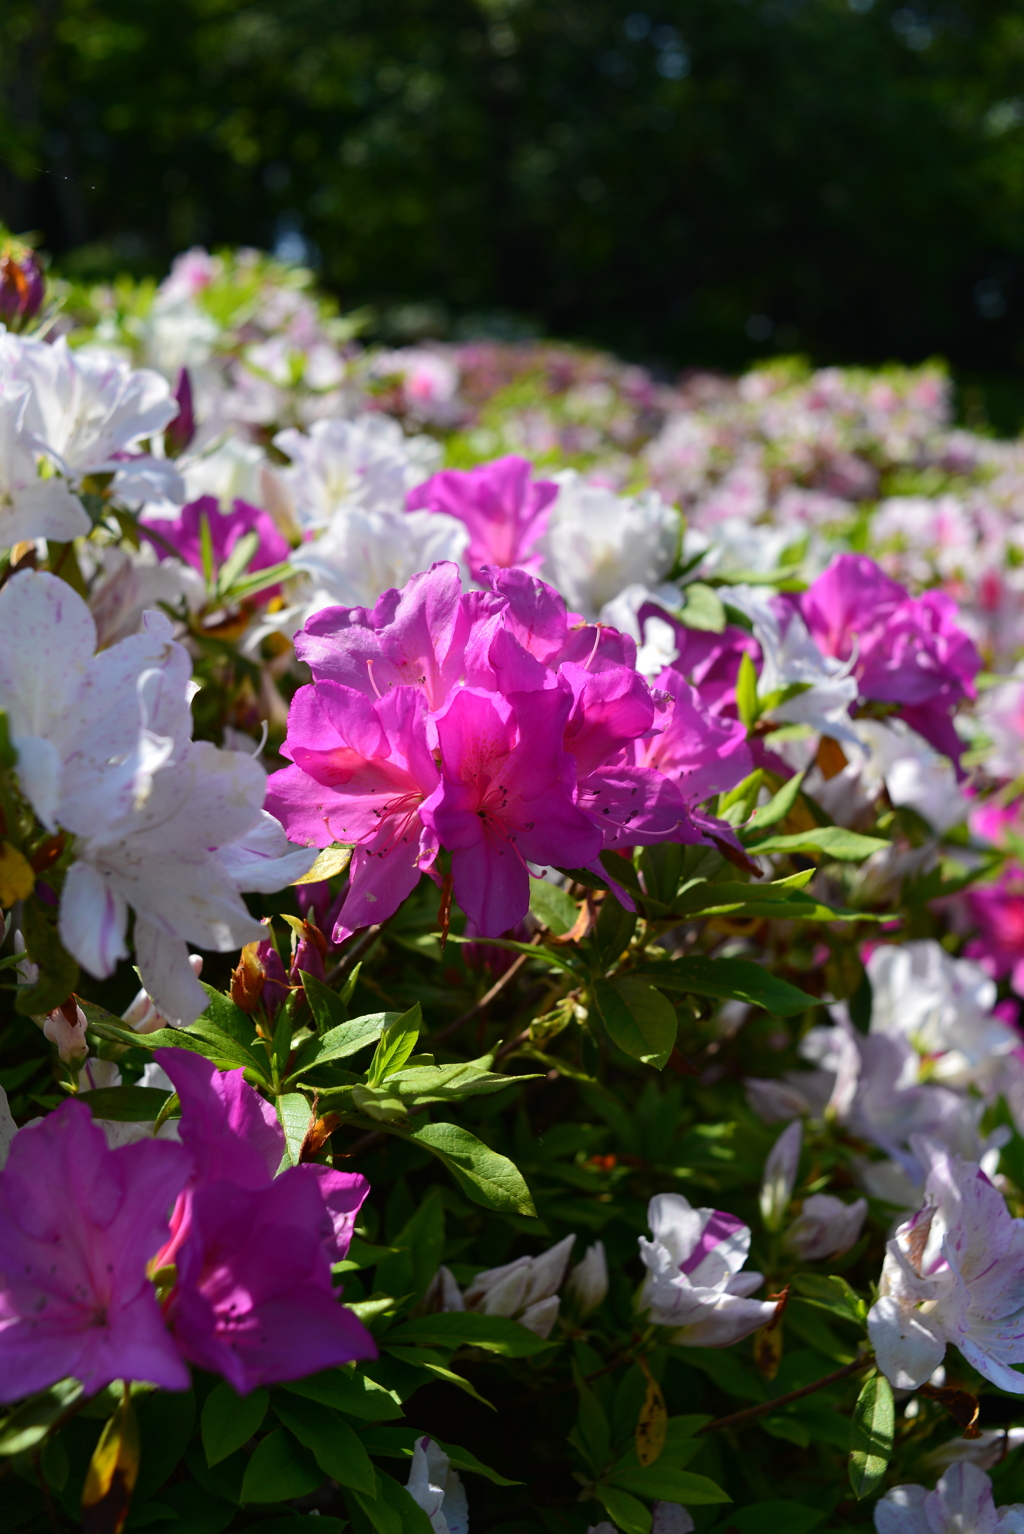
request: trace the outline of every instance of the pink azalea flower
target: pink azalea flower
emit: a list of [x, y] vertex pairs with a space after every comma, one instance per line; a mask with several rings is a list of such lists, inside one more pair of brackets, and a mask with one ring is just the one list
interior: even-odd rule
[[997, 980], [1009, 975], [1015, 991], [1024, 995], [1024, 873], [1019, 866], [1011, 864], [1005, 867], [999, 879], [993, 883], [977, 887], [968, 893], [967, 900], [971, 915], [978, 929], [978, 934], [965, 948], [966, 957], [977, 959], [984, 969]]
[[[203, 572], [202, 539], [202, 520], [206, 518], [209, 528], [215, 570], [222, 566], [242, 537], [253, 531], [258, 535], [259, 544], [247, 567], [253, 571], [266, 569], [286, 559], [291, 552], [291, 547], [268, 513], [239, 499], [234, 500], [231, 513], [221, 513], [217, 497], [206, 495], [185, 505], [177, 519], [156, 519], [140, 521], [140, 528], [153, 545], [160, 560], [169, 557], [167, 545], [171, 545], [183, 561], [198, 571]], [[262, 600], [268, 599], [278, 588], [268, 588], [260, 594]]]
[[376, 1356], [374, 1341], [358, 1319], [340, 1303], [319, 1231], [322, 1205], [318, 1188], [301, 1167], [291, 1169], [266, 1186], [253, 1190], [222, 1180], [198, 1188], [192, 1197], [190, 1234], [178, 1257], [177, 1282], [166, 1305], [167, 1319], [180, 1350], [194, 1364], [223, 1375], [240, 1395], [258, 1386], [299, 1378], [309, 1373]]
[[547, 528], [551, 505], [558, 494], [558, 486], [551, 481], [531, 481], [531, 464], [521, 457], [508, 456], [466, 471], [444, 470], [412, 490], [407, 497], [408, 510], [422, 508], [451, 515], [463, 520], [471, 534], [466, 558], [474, 579], [483, 581], [485, 567], [517, 567], [535, 573], [543, 562], [543, 554], [532, 552]]
[[946, 594], [931, 590], [914, 599], [865, 555], [839, 555], [799, 600], [800, 611], [812, 636], [826, 654], [851, 661], [862, 699], [898, 704], [901, 717], [936, 749], [959, 764], [961, 745], [952, 722], [952, 711], [960, 700], [975, 697], [974, 679], [982, 663], [973, 642], [955, 622], [957, 606]]
[[462, 604], [462, 586], [457, 564], [439, 562], [428, 571], [413, 577], [400, 592], [393, 589], [383, 592], [373, 609], [329, 607], [312, 616], [295, 639], [296, 654], [308, 664], [316, 681], [332, 680], [377, 699], [394, 686], [422, 686], [431, 708], [439, 708], [462, 672], [469, 622]]
[[[272, 1106], [245, 1082], [242, 1070], [220, 1072], [205, 1057], [180, 1049], [155, 1051], [155, 1058], [174, 1084], [183, 1108], [179, 1127], [181, 1142], [192, 1155], [194, 1171], [172, 1214], [170, 1239], [157, 1258], [158, 1267], [175, 1261], [191, 1234], [195, 1197], [206, 1186], [220, 1183], [256, 1192], [274, 1181], [285, 1151], [285, 1136]], [[308, 1183], [316, 1189], [322, 1204], [311, 1225], [331, 1263], [346, 1256], [359, 1210], [370, 1189], [362, 1174], [342, 1172], [314, 1163], [303, 1164], [283, 1172], [277, 1181]]]
[[526, 862], [583, 866], [597, 857], [602, 843], [599, 831], [573, 802], [573, 761], [560, 744], [573, 697], [562, 687], [502, 696], [464, 687], [435, 721], [442, 763], [442, 781], [423, 807], [421, 817], [451, 854], [455, 898], [483, 935], [499, 935], [523, 918], [529, 906], [529, 875]]
[[372, 703], [360, 692], [330, 680], [298, 690], [289, 717], [289, 735], [281, 751], [296, 763], [270, 779], [267, 804], [293, 840], [324, 848], [336, 842], [356, 843], [351, 866], [349, 893], [339, 913], [332, 940], [339, 942], [357, 928], [388, 918], [417, 884], [422, 869], [430, 870], [438, 849], [436, 832], [421, 816], [421, 807], [439, 784], [439, 774], [430, 751], [425, 694], [417, 688], [399, 685]]
[[167, 1214], [190, 1169], [187, 1150], [170, 1142], [150, 1140], [111, 1151], [84, 1104], [68, 1100], [44, 1120], [16, 1133], [0, 1179], [0, 1401], [11, 1402], [73, 1374], [91, 1394], [118, 1379], [145, 1380], [170, 1390], [188, 1389], [189, 1376], [164, 1325], [145, 1267], [167, 1235]]

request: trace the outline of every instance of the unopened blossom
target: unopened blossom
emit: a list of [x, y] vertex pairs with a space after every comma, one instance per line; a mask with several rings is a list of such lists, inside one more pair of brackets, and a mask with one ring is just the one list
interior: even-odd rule
[[86, 1037], [87, 1021], [84, 1013], [73, 997], [66, 1002], [51, 1011], [43, 1021], [43, 1034], [56, 1047], [61, 1061], [67, 1064], [84, 1061], [88, 1053], [88, 1045]]
[[952, 1465], [943, 1475], [932, 1492], [917, 1484], [901, 1485], [888, 1490], [875, 1507], [874, 1522], [878, 1534], [1024, 1534], [1024, 1504], [1017, 1503], [995, 1508], [991, 1481], [984, 1471], [969, 1462]]
[[887, 1249], [877, 1300], [868, 1316], [868, 1329], [880, 1368], [896, 1388], [912, 1389], [926, 1380], [942, 1361], [948, 1344], [956, 1345], [970, 1365], [999, 1388], [1015, 1394], [1024, 1393], [1024, 1377], [1010, 1366], [1024, 1360], [1024, 1317], [1020, 1281], [1024, 1252], [1024, 1228], [1011, 1217], [1004, 1199], [979, 1168], [936, 1147], [930, 1151], [931, 1171], [925, 1186], [925, 1206], [897, 1230]]
[[10, 330], [16, 330], [30, 322], [38, 314], [45, 297], [45, 278], [34, 249], [8, 236], [0, 246], [0, 321]]
[[840, 1255], [854, 1245], [860, 1236], [868, 1210], [867, 1199], [860, 1198], [848, 1205], [832, 1195], [819, 1193], [805, 1199], [800, 1213], [783, 1235], [783, 1246], [803, 1261], [818, 1261]]
[[427, 1435], [416, 1440], [406, 1489], [412, 1499], [426, 1514], [434, 1534], [468, 1534], [469, 1525], [467, 1496], [458, 1473], [452, 1468], [448, 1455]]
[[544, 560], [535, 548], [548, 526], [551, 504], [560, 492], [555, 482], [531, 479], [531, 464], [519, 456], [509, 456], [465, 471], [445, 469], [414, 489], [407, 498], [409, 511], [420, 508], [454, 517], [465, 523], [470, 535], [466, 558], [472, 576], [480, 581], [484, 567], [518, 567], [536, 574]]
[[509, 1263], [477, 1274], [463, 1293], [464, 1308], [487, 1315], [508, 1316], [545, 1339], [550, 1335], [560, 1310], [560, 1298], [557, 1292], [563, 1283], [575, 1238], [570, 1235], [537, 1257], [521, 1257]]
[[983, 1470], [991, 1470], [1024, 1444], [1024, 1428], [995, 1428], [981, 1430], [976, 1438], [953, 1437], [927, 1455], [926, 1462], [932, 1467], [943, 1470], [953, 1464], [967, 1462]]
[[561, 592], [571, 609], [593, 620], [626, 587], [633, 584], [655, 587], [675, 563], [682, 527], [678, 511], [664, 503], [653, 490], [627, 497], [588, 483], [573, 470], [565, 470], [555, 476], [559, 489], [542, 544], [544, 555], [543, 577]]
[[583, 1257], [570, 1271], [564, 1287], [564, 1298], [578, 1316], [585, 1317], [600, 1306], [607, 1295], [609, 1284], [608, 1266], [603, 1242], [597, 1241], [587, 1247]]
[[763, 1172], [759, 1200], [761, 1215], [767, 1229], [774, 1231], [781, 1227], [795, 1187], [802, 1145], [803, 1127], [800, 1119], [796, 1119], [779, 1136], [766, 1160]]
[[47, 1117], [15, 1134], [0, 1180], [0, 1400], [11, 1402], [73, 1374], [91, 1395], [117, 1379], [148, 1381], [169, 1390], [187, 1390], [190, 1377], [165, 1327], [145, 1268], [167, 1234], [167, 1212], [190, 1169], [188, 1153], [179, 1146], [154, 1140], [111, 1151], [84, 1104], [68, 1100]]
[[776, 1317], [777, 1301], [756, 1301], [748, 1297], [765, 1281], [759, 1272], [740, 1272], [749, 1251], [751, 1230], [732, 1214], [707, 1208], [694, 1209], [681, 1194], [660, 1194], [651, 1199], [647, 1215], [654, 1239], [639, 1238], [640, 1256], [647, 1270], [639, 1303], [654, 1324], [675, 1328], [671, 1341], [680, 1346], [727, 1346], [771, 1323]]

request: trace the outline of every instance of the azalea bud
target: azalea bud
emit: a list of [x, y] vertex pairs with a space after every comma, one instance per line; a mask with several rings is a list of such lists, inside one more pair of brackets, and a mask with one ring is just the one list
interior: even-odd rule
[[808, 1261], [815, 1261], [837, 1256], [849, 1249], [859, 1238], [867, 1212], [867, 1201], [862, 1197], [849, 1206], [832, 1195], [815, 1194], [804, 1201], [802, 1212], [789, 1228], [783, 1239], [783, 1244], [798, 1257]]
[[166, 427], [164, 435], [165, 448], [170, 456], [176, 457], [186, 450], [195, 435], [195, 421], [191, 381], [187, 368], [181, 367], [173, 396], [178, 405], [178, 414]]
[[43, 1024], [43, 1032], [47, 1039], [57, 1047], [60, 1058], [64, 1063], [83, 1060], [88, 1054], [88, 1045], [86, 1039], [87, 1020], [84, 1014], [72, 997], [48, 1014]]
[[17, 241], [7, 240], [0, 255], [0, 319], [10, 329], [19, 329], [38, 314], [45, 295], [45, 278], [34, 251]]
[[769, 1231], [779, 1230], [791, 1199], [796, 1180], [802, 1143], [802, 1121], [796, 1119], [783, 1132], [775, 1143], [765, 1163], [759, 1200], [763, 1222]]
[[609, 1280], [607, 1263], [603, 1243], [598, 1241], [588, 1247], [582, 1260], [571, 1270], [565, 1289], [565, 1296], [577, 1315], [582, 1318], [600, 1306], [608, 1292]]
[[444, 1265], [440, 1265], [424, 1295], [422, 1303], [422, 1311], [426, 1314], [458, 1312], [466, 1309], [460, 1288], [449, 1268]]

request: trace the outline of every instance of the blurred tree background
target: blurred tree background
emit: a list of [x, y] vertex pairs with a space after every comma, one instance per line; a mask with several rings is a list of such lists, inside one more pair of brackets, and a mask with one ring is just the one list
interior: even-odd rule
[[982, 381], [990, 415], [1015, 416], [1024, 354], [1024, 7], [1016, 0], [474, 0], [4, 0], [0, 23], [0, 216], [15, 230], [38, 230], [60, 269], [79, 276], [162, 270], [188, 244], [252, 243], [311, 258], [344, 305], [373, 304], [383, 334], [535, 331], [596, 342], [654, 364], [735, 367], [761, 355], [801, 349], [817, 361], [912, 361], [940, 353], [966, 378]]

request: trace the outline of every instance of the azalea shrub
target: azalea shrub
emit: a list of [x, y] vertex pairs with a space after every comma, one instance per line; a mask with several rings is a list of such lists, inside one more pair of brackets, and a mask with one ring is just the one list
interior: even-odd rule
[[0, 263], [0, 970], [0, 1530], [179, 1530], [405, 1534], [686, 1534], [954, 1534], [1024, 1528], [1024, 1040], [1024, 533], [1024, 447], [954, 428], [940, 370], [811, 371], [794, 359], [733, 380], [693, 374], [671, 386], [615, 359], [551, 343], [368, 348], [302, 272], [250, 251], [184, 254], [163, 283], [78, 289], [46, 279], [30, 249], [9, 240]]

